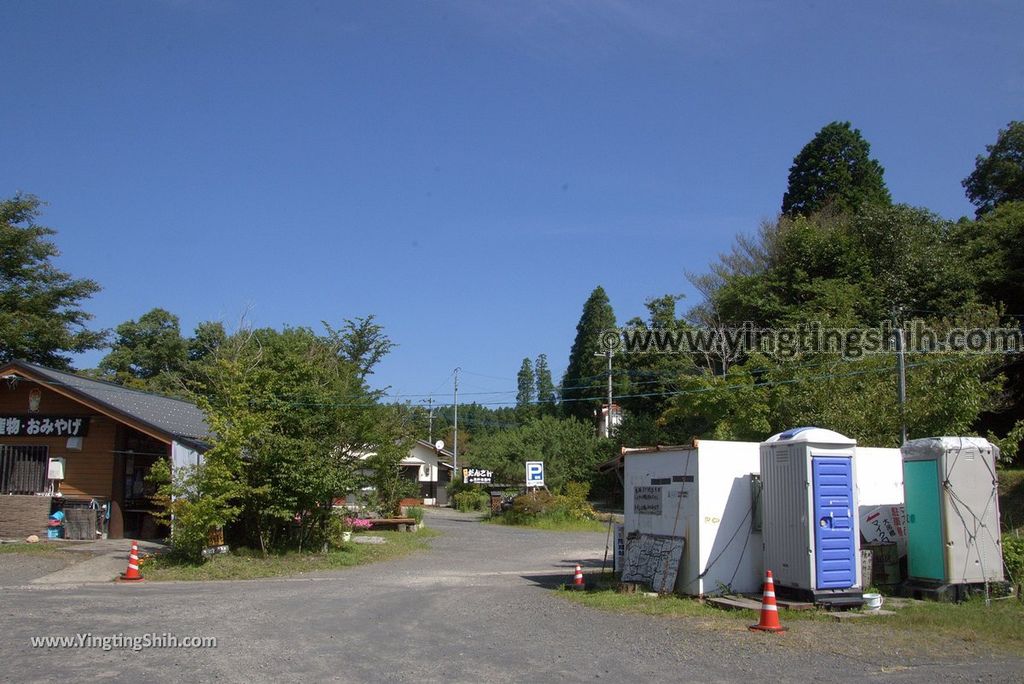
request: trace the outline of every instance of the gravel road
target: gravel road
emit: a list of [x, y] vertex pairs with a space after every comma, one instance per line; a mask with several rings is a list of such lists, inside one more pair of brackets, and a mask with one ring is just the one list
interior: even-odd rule
[[[694, 619], [667, 619], [596, 612], [555, 596], [548, 587], [567, 578], [578, 559], [588, 566], [600, 565], [605, 535], [549, 533], [479, 524], [473, 516], [443, 510], [428, 512], [427, 524], [442, 531], [429, 550], [397, 561], [287, 579], [206, 583], [93, 584], [78, 587], [0, 586], [0, 679], [12, 681], [173, 680], [241, 682], [284, 681], [406, 682], [691, 681], [701, 682], [798, 681], [1023, 681], [1024, 658], [979, 653], [970, 647], [898, 652], [891, 648], [852, 648], [843, 644], [843, 626], [817, 622], [794, 623], [786, 635], [755, 634], [729, 620], [726, 627]], [[125, 650], [32, 648], [32, 636], [73, 636], [80, 633], [96, 636], [166, 634], [217, 638], [217, 648]]]

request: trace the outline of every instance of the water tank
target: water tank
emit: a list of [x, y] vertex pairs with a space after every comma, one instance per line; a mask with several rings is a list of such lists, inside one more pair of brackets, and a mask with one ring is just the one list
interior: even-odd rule
[[765, 568], [773, 571], [775, 583], [781, 594], [822, 602], [857, 603], [861, 601], [861, 579], [855, 461], [856, 441], [833, 431], [812, 427], [801, 427], [776, 434], [761, 444], [760, 455], [763, 486], [763, 531]]
[[965, 437], [933, 437], [910, 441], [902, 447], [905, 499], [907, 517], [908, 579], [940, 584], [970, 584], [1004, 580], [1000, 536], [1000, 525], [995, 464], [998, 458], [998, 448], [983, 438]]

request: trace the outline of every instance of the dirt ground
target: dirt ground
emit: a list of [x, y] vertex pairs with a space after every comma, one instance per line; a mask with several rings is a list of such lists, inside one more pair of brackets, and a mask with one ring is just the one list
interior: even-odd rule
[[[396, 561], [284, 579], [198, 583], [101, 584], [45, 587], [7, 583], [0, 588], [0, 657], [6, 676], [18, 681], [107, 678], [216, 680], [229, 682], [278, 681], [414, 682], [549, 681], [727, 682], [768, 681], [954, 681], [1021, 682], [1024, 665], [1022, 654], [994, 653], [967, 639], [931, 643], [918, 637], [907, 639], [882, 626], [855, 629], [827, 622], [793, 622], [785, 636], [751, 633], [742, 621], [723, 619], [672, 619], [602, 612], [573, 603], [553, 593], [553, 587], [569, 578], [576, 561], [589, 570], [600, 566], [606, 535], [591, 533], [555, 533], [479, 524], [473, 516], [449, 511], [428, 511], [427, 523], [444, 534], [431, 541], [431, 549]], [[139, 637], [153, 633], [217, 638], [216, 648], [35, 648], [32, 637], [90, 635]]]

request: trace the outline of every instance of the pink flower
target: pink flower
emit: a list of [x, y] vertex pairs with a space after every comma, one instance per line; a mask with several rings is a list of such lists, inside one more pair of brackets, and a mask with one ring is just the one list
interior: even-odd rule
[[369, 519], [359, 518], [353, 518], [350, 522], [353, 530], [357, 531], [361, 531], [368, 530], [372, 527], [372, 523]]

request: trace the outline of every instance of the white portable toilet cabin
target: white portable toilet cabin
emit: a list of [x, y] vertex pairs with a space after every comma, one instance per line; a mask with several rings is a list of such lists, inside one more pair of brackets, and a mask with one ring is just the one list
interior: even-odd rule
[[661, 546], [681, 555], [670, 559], [679, 566], [673, 582], [666, 586], [660, 577], [667, 564], [661, 559], [643, 558], [652, 566], [656, 579], [646, 581], [654, 590], [691, 595], [717, 594], [726, 591], [743, 593], [760, 591], [762, 578], [762, 550], [759, 514], [758, 442], [696, 440], [690, 445], [623, 449], [624, 527], [626, 556], [635, 545], [647, 557], [649, 552], [641, 545], [661, 540]]
[[968, 585], [1004, 581], [997, 488], [996, 462], [1000, 450], [985, 439], [973, 437], [933, 437], [909, 441], [901, 449], [903, 462], [908, 536], [908, 589], [912, 595], [934, 591], [961, 598]]
[[814, 427], [801, 427], [776, 434], [760, 445], [760, 461], [763, 484], [763, 531], [765, 569], [773, 572], [775, 586], [780, 595], [834, 605], [858, 605], [863, 604], [855, 456], [856, 441], [833, 431]]

